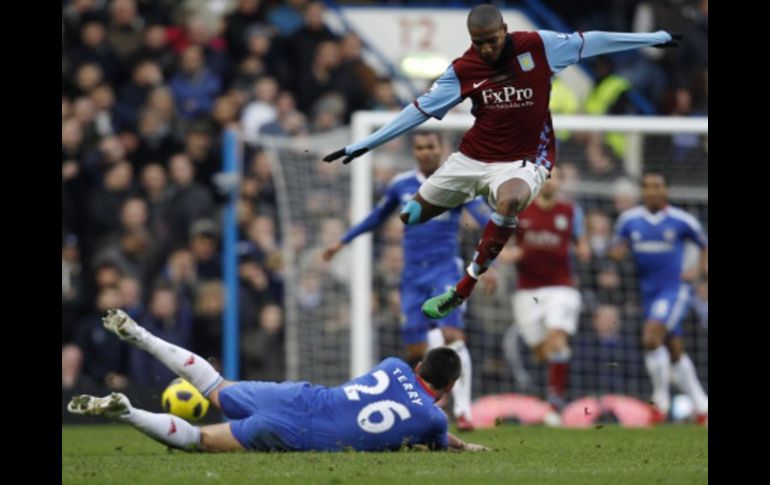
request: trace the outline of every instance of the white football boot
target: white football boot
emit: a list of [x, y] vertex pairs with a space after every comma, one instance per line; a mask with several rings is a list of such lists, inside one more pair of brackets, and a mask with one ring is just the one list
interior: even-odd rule
[[103, 416], [109, 418], [116, 418], [121, 416], [130, 412], [131, 406], [129, 399], [123, 394], [114, 392], [109, 395], [104, 397], [99, 397], [88, 395], [80, 395], [72, 398], [67, 407], [69, 412], [75, 414], [93, 416]]

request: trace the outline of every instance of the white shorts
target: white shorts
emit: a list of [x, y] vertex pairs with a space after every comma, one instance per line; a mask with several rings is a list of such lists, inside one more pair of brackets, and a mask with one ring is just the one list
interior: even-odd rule
[[545, 181], [550, 176], [547, 169], [530, 161], [520, 161], [488, 163], [478, 161], [468, 157], [459, 152], [454, 152], [448, 158], [444, 164], [422, 184], [419, 190], [420, 195], [431, 204], [443, 207], [454, 208], [478, 196], [485, 196], [492, 208], [497, 207], [495, 198], [498, 188], [505, 182], [514, 178], [522, 179], [530, 186], [531, 194], [527, 206], [535, 199]]
[[577, 329], [577, 325], [581, 307], [581, 295], [575, 288], [564, 286], [552, 286], [534, 289], [517, 290], [512, 299], [514, 319], [520, 334], [529, 347], [533, 347], [543, 342], [549, 329], [556, 329], [565, 331], [568, 335], [574, 335]]

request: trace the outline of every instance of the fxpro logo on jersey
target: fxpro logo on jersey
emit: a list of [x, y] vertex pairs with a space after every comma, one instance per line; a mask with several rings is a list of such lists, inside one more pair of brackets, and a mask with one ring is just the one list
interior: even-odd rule
[[500, 109], [519, 108], [531, 106], [535, 104], [532, 100], [534, 92], [532, 88], [518, 89], [510, 85], [505, 86], [501, 89], [487, 89], [482, 92], [482, 99], [485, 106], [495, 109]]

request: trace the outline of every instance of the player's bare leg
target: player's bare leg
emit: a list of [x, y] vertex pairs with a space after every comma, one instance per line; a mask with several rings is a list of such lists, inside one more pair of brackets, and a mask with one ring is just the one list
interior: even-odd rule
[[153, 413], [133, 407], [127, 397], [120, 393], [113, 393], [104, 397], [81, 395], [73, 397], [67, 407], [68, 411], [74, 414], [93, 416], [102, 416], [106, 418], [129, 424], [151, 438], [168, 446], [188, 451], [232, 451], [244, 449], [232, 434], [228, 423], [199, 427], [195, 426], [183, 419], [170, 414]]
[[409, 225], [421, 224], [443, 213], [452, 208], [434, 205], [427, 201], [418, 193], [404, 206], [399, 217], [404, 224]]
[[517, 223], [517, 214], [525, 208], [532, 194], [530, 187], [523, 179], [511, 178], [500, 185], [496, 194], [496, 210], [492, 215], [484, 230], [471, 263], [466, 269], [466, 273], [456, 287], [426, 301], [422, 307], [423, 313], [430, 318], [437, 319], [442, 318], [461, 305], [471, 293], [481, 275], [486, 271], [505, 245], [515, 230]]
[[668, 345], [671, 357], [672, 365], [672, 382], [692, 399], [695, 406], [696, 420], [699, 424], [706, 424], [708, 415], [708, 398], [700, 383], [693, 363], [689, 356], [684, 352], [683, 343], [681, 337], [672, 336], [669, 340]]
[[642, 338], [645, 355], [645, 365], [651, 378], [653, 389], [652, 401], [658, 413], [656, 421], [663, 421], [669, 412], [670, 404], [671, 360], [668, 348], [665, 344], [667, 329], [663, 323], [653, 320], [649, 320], [645, 323]]
[[543, 349], [548, 365], [548, 394], [547, 399], [556, 409], [560, 409], [566, 404], [565, 395], [569, 371], [569, 360], [571, 356], [571, 350], [568, 343], [568, 335], [565, 331], [557, 329], [550, 329], [547, 334]]
[[233, 383], [226, 381], [205, 359], [187, 350], [158, 338], [136, 323], [127, 313], [119, 309], [109, 310], [102, 320], [104, 327], [114, 333], [123, 340], [153, 355], [177, 375], [187, 380], [194, 386], [217, 407], [221, 409], [218, 397], [219, 390]]
[[229, 423], [220, 423], [218, 424], [205, 426], [200, 428], [200, 440], [201, 450], [210, 452], [233, 451], [239, 451], [245, 449], [232, 434], [231, 428]]
[[466, 337], [463, 331], [458, 328], [446, 326], [441, 328], [445, 343], [445, 345], [456, 351], [460, 358], [461, 362], [461, 373], [452, 390], [453, 401], [454, 403], [453, 413], [456, 419], [456, 423], [459, 431], [470, 431], [474, 429], [472, 421], [471, 405], [472, 393], [472, 364], [471, 357], [466, 344]]

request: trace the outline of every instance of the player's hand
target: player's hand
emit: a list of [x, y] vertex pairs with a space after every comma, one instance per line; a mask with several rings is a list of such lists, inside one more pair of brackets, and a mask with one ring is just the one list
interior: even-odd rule
[[342, 242], [338, 242], [338, 243], [331, 245], [324, 249], [322, 255], [322, 259], [328, 263], [340, 249], [341, 250], [344, 245]]
[[479, 444], [471, 443], [467, 443], [467, 442], [463, 445], [462, 450], [465, 451], [475, 452], [486, 451], [490, 451], [490, 448], [487, 447]]
[[694, 282], [699, 276], [700, 271], [698, 267], [693, 267], [684, 271], [681, 275], [681, 280], [688, 282]]
[[[343, 164], [348, 164], [354, 159], [368, 152], [369, 148], [365, 147], [359, 149], [348, 155], [343, 159]], [[322, 160], [329, 163], [341, 157], [346, 155], [345, 148], [343, 148], [327, 155]]]
[[669, 33], [673, 40], [663, 43], [654, 45], [651, 47], [660, 48], [677, 47], [680, 45], [680, 41], [684, 38], [684, 35], [680, 33], [673, 33]]

